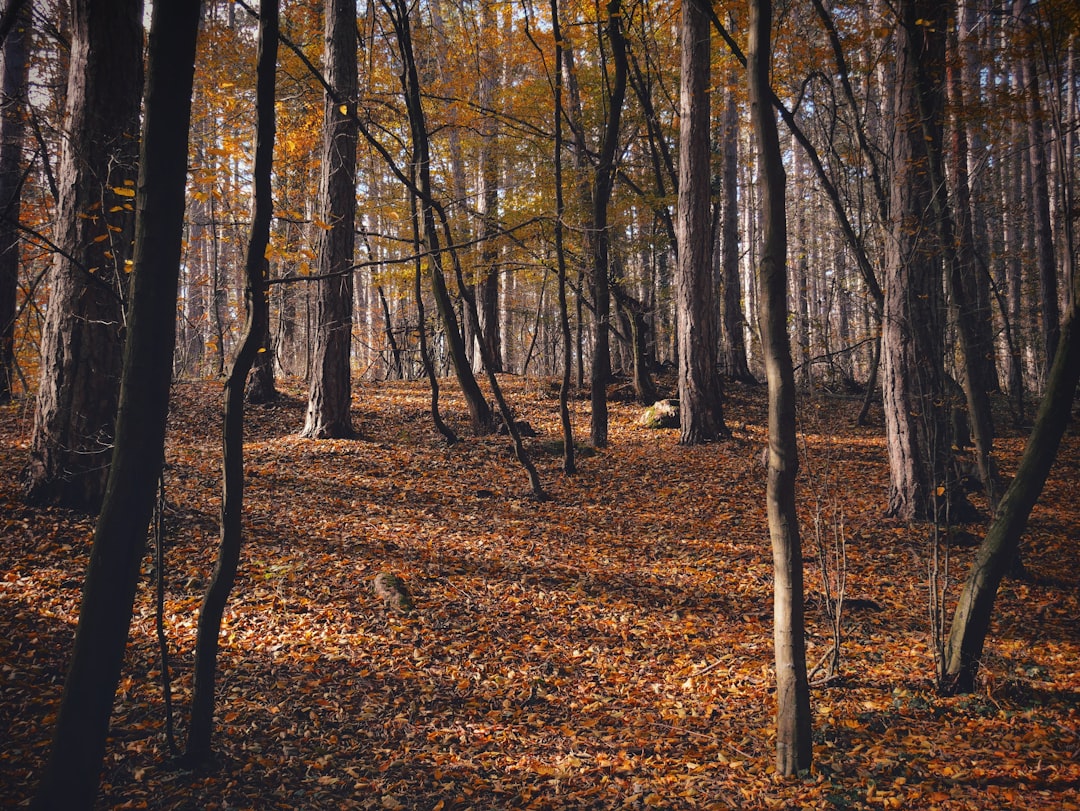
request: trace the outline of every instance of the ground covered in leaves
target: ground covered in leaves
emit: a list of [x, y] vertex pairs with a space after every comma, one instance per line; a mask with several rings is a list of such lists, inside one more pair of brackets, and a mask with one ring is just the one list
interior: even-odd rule
[[[852, 428], [858, 401], [823, 397], [802, 402], [803, 474], [800, 487], [807, 566], [809, 658], [813, 665], [831, 644], [813, 549], [815, 502], [826, 504], [824, 530], [843, 527], [849, 559], [841, 678], [813, 689], [815, 764], [809, 775], [782, 780], [773, 773], [771, 557], [764, 512], [764, 390], [733, 387], [727, 413], [735, 439], [704, 447], [678, 447], [676, 431], [638, 429], [634, 404], [613, 403], [610, 448], [581, 458], [578, 476], [561, 475], [556, 395], [547, 383], [507, 381], [518, 415], [541, 433], [529, 443], [552, 501], [536, 504], [504, 438], [471, 438], [448, 449], [431, 427], [426, 392], [418, 383], [363, 386], [355, 394], [359, 440], [315, 442], [295, 436], [303, 420], [302, 392], [249, 411], [246, 539], [241, 572], [223, 627], [216, 738], [221, 768], [206, 774], [174, 769], [166, 744], [150, 553], [139, 593], [102, 783], [100, 807], [170, 809], [757, 808], [1080, 809], [1080, 504], [1077, 499], [1080, 440], [1073, 426], [1024, 540], [1029, 579], [1003, 583], [978, 694], [940, 699], [933, 690], [927, 583], [931, 530], [882, 520], [887, 470], [881, 427]], [[75, 622], [93, 522], [62, 510], [31, 510], [19, 502], [16, 479], [26, 448], [28, 405], [0, 408], [0, 806], [26, 806], [47, 750]], [[176, 385], [167, 461], [165, 628], [169, 637], [178, 738], [185, 732], [198, 608], [218, 536], [220, 386], [201, 381]], [[401, 576], [416, 606], [409, 615], [387, 610], [371, 586], [381, 571]], [[1014, 470], [1023, 438], [1009, 431], [998, 443], [1004, 471]], [[953, 547], [949, 562], [954, 598], [973, 550]], [[445, 416], [464, 432], [464, 405], [451, 393], [444, 397]], [[577, 435], [587, 436], [587, 404], [574, 403]]]

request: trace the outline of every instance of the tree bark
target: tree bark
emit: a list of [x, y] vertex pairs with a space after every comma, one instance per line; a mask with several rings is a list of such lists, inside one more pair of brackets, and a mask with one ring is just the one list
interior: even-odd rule
[[940, 98], [922, 98], [929, 91], [920, 80], [920, 64], [925, 62], [940, 68], [944, 55], [944, 30], [919, 22], [936, 19], [936, 4], [927, 0], [903, 0], [899, 6], [899, 22], [895, 34], [895, 75], [891, 90], [891, 113], [895, 128], [890, 148], [893, 170], [890, 176], [890, 237], [886, 254], [885, 313], [882, 329], [882, 371], [890, 482], [888, 514], [905, 521], [938, 518], [938, 486], [945, 486], [951, 444], [943, 363], [943, 303], [939, 237], [928, 216], [934, 206], [930, 160], [922, 117], [925, 109], [940, 108]]
[[20, 7], [10, 2], [4, 13], [13, 17], [9, 31], [3, 42], [3, 73], [0, 79], [0, 188], [0, 404], [9, 402], [12, 397], [17, 370], [14, 346], [16, 309], [21, 243], [18, 227], [21, 209], [21, 192], [25, 177], [22, 166], [22, 144], [25, 128], [27, 77], [28, 71], [27, 42], [31, 35], [30, 3], [23, 3]]
[[745, 321], [742, 299], [742, 286], [739, 262], [738, 203], [738, 178], [739, 164], [738, 141], [738, 111], [734, 90], [728, 90], [725, 94], [723, 116], [723, 197], [721, 221], [722, 333], [723, 337], [720, 361], [721, 371], [730, 379], [750, 383], [757, 382], [749, 370], [744, 333]]
[[774, 561], [774, 648], [777, 685], [776, 764], [780, 775], [792, 775], [810, 768], [812, 761], [811, 714], [805, 655], [802, 556], [795, 497], [798, 456], [795, 425], [795, 383], [787, 326], [787, 232], [785, 198], [785, 175], [776, 124], [769, 97], [768, 82], [771, 47], [771, 0], [751, 0], [748, 58], [747, 62], [751, 116], [759, 147], [759, 170], [763, 180], [761, 192], [763, 223], [762, 254], [759, 270], [759, 313], [763, 355], [769, 391], [767, 512]]
[[334, 92], [324, 92], [324, 140], [320, 197], [322, 201], [324, 228], [320, 242], [317, 323], [306, 420], [301, 436], [315, 439], [355, 437], [351, 416], [351, 336], [352, 324], [356, 197], [355, 185], [358, 132], [356, 113], [357, 87], [357, 49], [356, 0], [326, 0], [325, 23], [325, 78]]
[[709, 442], [730, 435], [724, 420], [722, 390], [717, 361], [719, 313], [714, 289], [712, 269], [712, 231], [710, 197], [710, 104], [709, 91], [711, 52], [710, 20], [702, 4], [706, 0], [684, 0], [681, 7], [680, 28], [681, 50], [679, 138], [679, 182], [677, 204], [677, 235], [678, 249], [676, 279], [679, 401], [680, 405], [680, 444], [693, 445]]
[[1021, 537], [1032, 509], [1042, 490], [1069, 421], [1080, 374], [1080, 312], [1075, 305], [1063, 327], [1055, 359], [1034, 425], [1015, 476], [1000, 501], [993, 521], [978, 551], [958, 600], [947, 641], [941, 689], [948, 693], [971, 692], [974, 687], [1000, 581], [1015, 559]]
[[245, 403], [245, 383], [258, 355], [265, 354], [263, 342], [268, 331], [268, 309], [266, 305], [266, 255], [273, 212], [271, 182], [275, 128], [275, 85], [278, 43], [278, 0], [261, 0], [259, 14], [259, 41], [257, 67], [255, 156], [253, 170], [254, 195], [252, 220], [245, 260], [245, 294], [247, 318], [240, 344], [224, 384], [225, 395], [222, 432], [223, 482], [218, 557], [199, 612], [191, 716], [184, 762], [187, 767], [203, 767], [211, 763], [217, 655], [221, 623], [227, 600], [235, 581], [242, 544], [244, 473], [243, 447]]
[[101, 511], [96, 526], [71, 661], [56, 723], [51, 751], [32, 806], [40, 811], [82, 811], [94, 806], [112, 706], [119, 679], [146, 539], [162, 465], [174, 343], [187, 168], [188, 129], [200, 6], [198, 2], [154, 3], [149, 43], [144, 127], [141, 148], [128, 337], [125, 348], [114, 452]]
[[50, 296], [42, 340], [40, 377], [28, 466], [24, 473], [24, 489], [29, 502], [51, 503], [95, 513], [100, 506], [112, 450], [125, 328], [125, 305], [134, 212], [132, 203], [137, 173], [139, 111], [142, 89], [142, 0], [105, 3], [77, 0], [71, 4], [73, 30], [55, 242], [59, 249], [49, 273]]
[[605, 26], [614, 64], [614, 75], [602, 142], [594, 176], [592, 196], [592, 220], [589, 231], [592, 266], [590, 281], [594, 303], [595, 325], [592, 362], [590, 371], [591, 399], [590, 437], [592, 445], [597, 448], [606, 447], [608, 442], [608, 408], [606, 387], [611, 375], [610, 346], [609, 337], [611, 302], [609, 279], [610, 234], [608, 227], [608, 207], [613, 188], [616, 168], [616, 150], [627, 83], [628, 63], [622, 24], [621, 0], [608, 0], [606, 7], [607, 18]]

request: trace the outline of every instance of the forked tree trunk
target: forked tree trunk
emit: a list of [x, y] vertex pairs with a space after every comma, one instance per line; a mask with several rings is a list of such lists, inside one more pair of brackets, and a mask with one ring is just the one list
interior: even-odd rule
[[128, 338], [125, 350], [115, 446], [103, 503], [95, 531], [71, 661], [57, 718], [51, 751], [32, 806], [40, 811], [89, 811], [96, 798], [112, 706], [120, 676], [145, 543], [162, 466], [174, 343], [187, 168], [188, 131], [200, 5], [196, 2], [155, 3], [149, 38], [145, 115], [140, 161]]
[[812, 762], [811, 713], [805, 653], [802, 555], [795, 498], [795, 486], [798, 463], [795, 418], [795, 383], [787, 327], [787, 246], [784, 167], [768, 84], [770, 56], [771, 0], [751, 0], [748, 69], [751, 116], [759, 145], [763, 223], [762, 255], [759, 270], [759, 302], [763, 357], [769, 389], [767, 510], [774, 562], [774, 648], [777, 685], [776, 764], [780, 775], [792, 775], [810, 768]]
[[50, 296], [41, 345], [41, 370], [29, 461], [23, 478], [27, 498], [34, 503], [55, 503], [93, 513], [101, 504], [112, 449], [121, 369], [129, 259], [134, 217], [133, 202], [137, 163], [140, 100], [142, 91], [142, 0], [104, 3], [79, 0], [72, 4], [73, 35], [66, 114], [55, 242], [59, 249], [49, 274]]
[[356, 0], [326, 0], [325, 43], [325, 62], [326, 80], [334, 92], [324, 94], [324, 143], [320, 194], [325, 225], [320, 244], [317, 321], [313, 362], [310, 374], [307, 414], [301, 436], [317, 439], [347, 438], [355, 435], [351, 417], [351, 345], [356, 198], [355, 183], [358, 132], [356, 115], [357, 63]]

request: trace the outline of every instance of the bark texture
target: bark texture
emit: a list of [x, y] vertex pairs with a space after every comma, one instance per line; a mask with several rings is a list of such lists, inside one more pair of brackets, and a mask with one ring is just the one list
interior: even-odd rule
[[187, 168], [187, 139], [200, 7], [199, 2], [154, 3], [150, 36], [145, 115], [139, 177], [128, 341], [125, 349], [114, 452], [105, 495], [95, 531], [71, 661], [56, 722], [52, 748], [32, 807], [45, 811], [83, 811], [92, 808], [96, 798], [111, 710], [121, 670], [139, 573], [162, 465], [174, 343]]
[[92, 512], [100, 507], [112, 451], [125, 325], [124, 309], [134, 214], [133, 204], [139, 139], [139, 109], [142, 90], [142, 1], [126, 0], [106, 3], [76, 0], [72, 4], [72, 38], [64, 138], [59, 177], [58, 226], [53, 240], [59, 249], [49, 273], [50, 294], [41, 347], [41, 369], [29, 461], [23, 477], [26, 496], [33, 503], [52, 503]]
[[767, 510], [774, 565], [774, 650], [777, 685], [776, 746], [777, 772], [787, 776], [809, 769], [812, 763], [811, 714], [805, 651], [802, 555], [794, 489], [798, 466], [795, 415], [796, 388], [787, 327], [787, 232], [785, 198], [786, 179], [768, 83], [770, 55], [771, 3], [767, 0], [752, 0], [747, 67], [752, 120], [759, 145], [763, 222], [762, 254], [759, 270], [759, 312], [763, 357], [769, 389]]
[[318, 439], [351, 437], [355, 435], [351, 417], [351, 338], [354, 289], [352, 267], [354, 261], [356, 197], [355, 185], [358, 132], [356, 115], [357, 63], [356, 0], [327, 0], [325, 15], [325, 76], [334, 93], [324, 93], [324, 140], [320, 196], [322, 201], [324, 226], [319, 253], [319, 286], [316, 313], [316, 338], [310, 374], [309, 397], [305, 423], [301, 436]]
[[679, 182], [677, 208], [677, 243], [676, 302], [680, 415], [680, 444], [691, 445], [713, 441], [728, 434], [723, 415], [722, 392], [717, 363], [719, 321], [712, 270], [712, 231], [710, 197], [710, 106], [709, 91], [711, 54], [710, 21], [702, 0], [684, 0], [681, 9], [681, 46], [679, 156]]
[[942, 268], [936, 230], [928, 215], [934, 206], [930, 164], [923, 118], [927, 111], [940, 108], [941, 98], [922, 95], [927, 89], [920, 80], [920, 64], [943, 66], [945, 32], [923, 22], [935, 19], [937, 4], [928, 0], [904, 0], [899, 6], [900, 19], [895, 34], [895, 75], [891, 90], [891, 111], [895, 127], [891, 145], [892, 172], [890, 176], [890, 237], [887, 243], [882, 338], [882, 379], [890, 477], [888, 514], [906, 521], [937, 517], [937, 487], [946, 484], [950, 441], [943, 359], [944, 302], [942, 291]]

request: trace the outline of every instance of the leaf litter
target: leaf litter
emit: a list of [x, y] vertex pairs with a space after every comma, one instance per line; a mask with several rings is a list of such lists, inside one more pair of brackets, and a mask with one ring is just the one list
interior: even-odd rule
[[[223, 622], [215, 742], [221, 768], [204, 774], [173, 769], [165, 741], [150, 554], [146, 558], [109, 740], [99, 807], [158, 809], [779, 808], [1080, 809], [1080, 569], [1077, 565], [1080, 509], [1071, 491], [1080, 462], [1080, 438], [1068, 436], [1024, 541], [1030, 580], [1002, 584], [978, 693], [949, 699], [935, 695], [927, 615], [928, 528], [882, 520], [887, 471], [881, 428], [853, 428], [857, 401], [806, 399], [800, 417], [806, 455], [837, 484], [847, 538], [849, 607], [845, 614], [841, 679], [813, 691], [815, 767], [801, 778], [780, 779], [773, 772], [771, 557], [764, 511], [764, 390], [733, 385], [726, 410], [735, 439], [702, 447], [680, 448], [676, 431], [642, 429], [633, 404], [611, 403], [611, 447], [581, 460], [577, 476], [562, 476], [555, 394], [546, 384], [516, 380], [508, 385], [519, 414], [541, 434], [528, 442], [553, 501], [537, 504], [503, 437], [471, 438], [448, 449], [430, 425], [425, 387], [410, 383], [366, 384], [356, 390], [357, 441], [316, 441], [297, 438], [305, 403], [297, 387], [273, 405], [248, 407], [245, 547], [239, 576]], [[17, 474], [26, 452], [29, 412], [17, 405], [0, 408], [0, 571], [0, 806], [27, 806], [47, 751], [74, 629], [94, 522], [64, 510], [28, 508], [18, 498]], [[166, 625], [180, 741], [190, 697], [196, 618], [218, 537], [220, 388], [209, 381], [175, 385], [166, 468]], [[806, 477], [800, 481], [808, 604], [808, 660], [811, 665], [832, 643], [809, 533], [814, 492]], [[382, 571], [401, 577], [416, 607], [410, 612], [389, 611], [371, 586]], [[1014, 469], [1024, 438], [1010, 433], [997, 442], [1004, 470]], [[446, 417], [464, 426], [465, 404], [451, 392], [442, 398]], [[971, 549], [951, 551], [953, 581], [965, 575]], [[587, 436], [587, 406], [574, 402], [577, 437]]]

